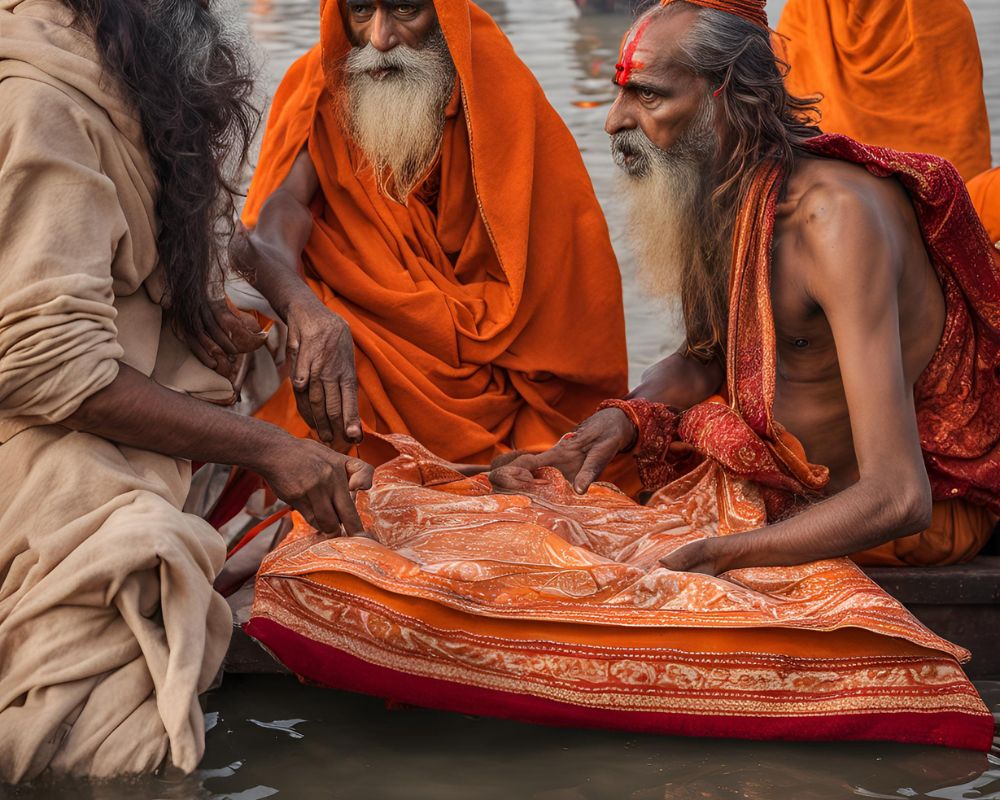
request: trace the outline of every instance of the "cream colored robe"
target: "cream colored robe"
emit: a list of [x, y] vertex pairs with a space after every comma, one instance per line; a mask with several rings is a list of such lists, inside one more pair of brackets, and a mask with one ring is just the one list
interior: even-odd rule
[[210, 586], [225, 557], [222, 540], [206, 522], [180, 511], [190, 484], [190, 463], [71, 431], [59, 424], [87, 398], [112, 382], [122, 361], [167, 386], [216, 402], [232, 397], [232, 386], [203, 367], [163, 324], [160, 304], [162, 281], [156, 270], [154, 201], [155, 181], [137, 117], [104, 81], [91, 39], [69, 27], [69, 11], [53, 0], [0, 0], [0, 781], [20, 781], [50, 767], [59, 772], [105, 776], [154, 770], [168, 754], [176, 766], [191, 772], [204, 750], [204, 729], [198, 698], [216, 676], [228, 643], [231, 622], [227, 605]]

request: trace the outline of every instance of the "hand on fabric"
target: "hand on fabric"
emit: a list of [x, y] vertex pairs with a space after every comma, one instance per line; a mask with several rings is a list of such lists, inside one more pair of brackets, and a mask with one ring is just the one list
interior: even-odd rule
[[293, 445], [273, 448], [257, 468], [278, 497], [299, 511], [314, 528], [323, 533], [339, 533], [342, 528], [349, 535], [363, 534], [364, 529], [355, 505], [353, 493], [368, 489], [372, 486], [373, 468], [364, 461], [346, 456], [314, 441], [295, 438]]
[[508, 491], [527, 491], [540, 482], [532, 473], [543, 467], [553, 467], [559, 470], [579, 494], [584, 494], [616, 455], [631, 443], [635, 435], [635, 427], [625, 413], [614, 407], [598, 412], [583, 422], [575, 431], [565, 435], [555, 446], [540, 454], [522, 454], [507, 463], [497, 465], [490, 474], [490, 480], [497, 489]]
[[712, 576], [716, 576], [728, 570], [721, 562], [719, 548], [715, 545], [722, 539], [712, 538], [707, 538], [694, 541], [684, 545], [660, 560], [661, 566], [673, 571], [703, 574]]
[[299, 413], [324, 442], [331, 444], [340, 451], [361, 442], [363, 435], [358, 406], [353, 337], [346, 321], [328, 309], [314, 295], [290, 306], [286, 316], [288, 327], [288, 356], [291, 363], [291, 378]]
[[232, 382], [238, 393], [242, 382], [244, 357], [264, 344], [266, 336], [253, 316], [239, 310], [223, 294], [210, 300], [203, 308], [195, 330], [184, 333], [184, 337], [191, 350], [201, 362]]

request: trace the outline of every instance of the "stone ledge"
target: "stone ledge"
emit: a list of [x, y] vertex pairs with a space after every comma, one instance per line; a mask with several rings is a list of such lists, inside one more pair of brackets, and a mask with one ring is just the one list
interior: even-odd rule
[[1000, 556], [980, 556], [968, 564], [944, 567], [893, 567], [865, 568], [866, 574], [886, 591], [905, 604], [938, 605], [1000, 605]]

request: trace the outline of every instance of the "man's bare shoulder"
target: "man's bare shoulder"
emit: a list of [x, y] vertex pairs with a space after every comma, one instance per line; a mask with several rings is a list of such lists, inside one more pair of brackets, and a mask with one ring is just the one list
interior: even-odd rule
[[905, 202], [905, 194], [895, 181], [874, 176], [861, 166], [831, 159], [803, 159], [789, 177], [787, 199], [781, 211], [787, 223], [805, 231], [821, 233], [825, 231], [841, 232], [848, 225], [853, 228], [859, 223], [881, 224], [895, 216], [901, 200]]
[[906, 218], [912, 211], [904, 190], [896, 181], [876, 177], [860, 166], [837, 160], [808, 158], [801, 160], [789, 178], [786, 199], [779, 205], [777, 224], [783, 240], [802, 266], [822, 273], [834, 269], [840, 276], [853, 265], [866, 270], [880, 263], [890, 268], [904, 251], [909, 231]]

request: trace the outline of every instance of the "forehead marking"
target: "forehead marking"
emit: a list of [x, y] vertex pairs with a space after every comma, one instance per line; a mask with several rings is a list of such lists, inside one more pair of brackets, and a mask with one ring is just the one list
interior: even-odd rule
[[625, 86], [629, 81], [634, 71], [642, 68], [646, 65], [635, 59], [635, 53], [646, 30], [652, 21], [653, 15], [648, 15], [626, 33], [621, 45], [619, 62], [616, 66], [615, 83], [620, 86]]

